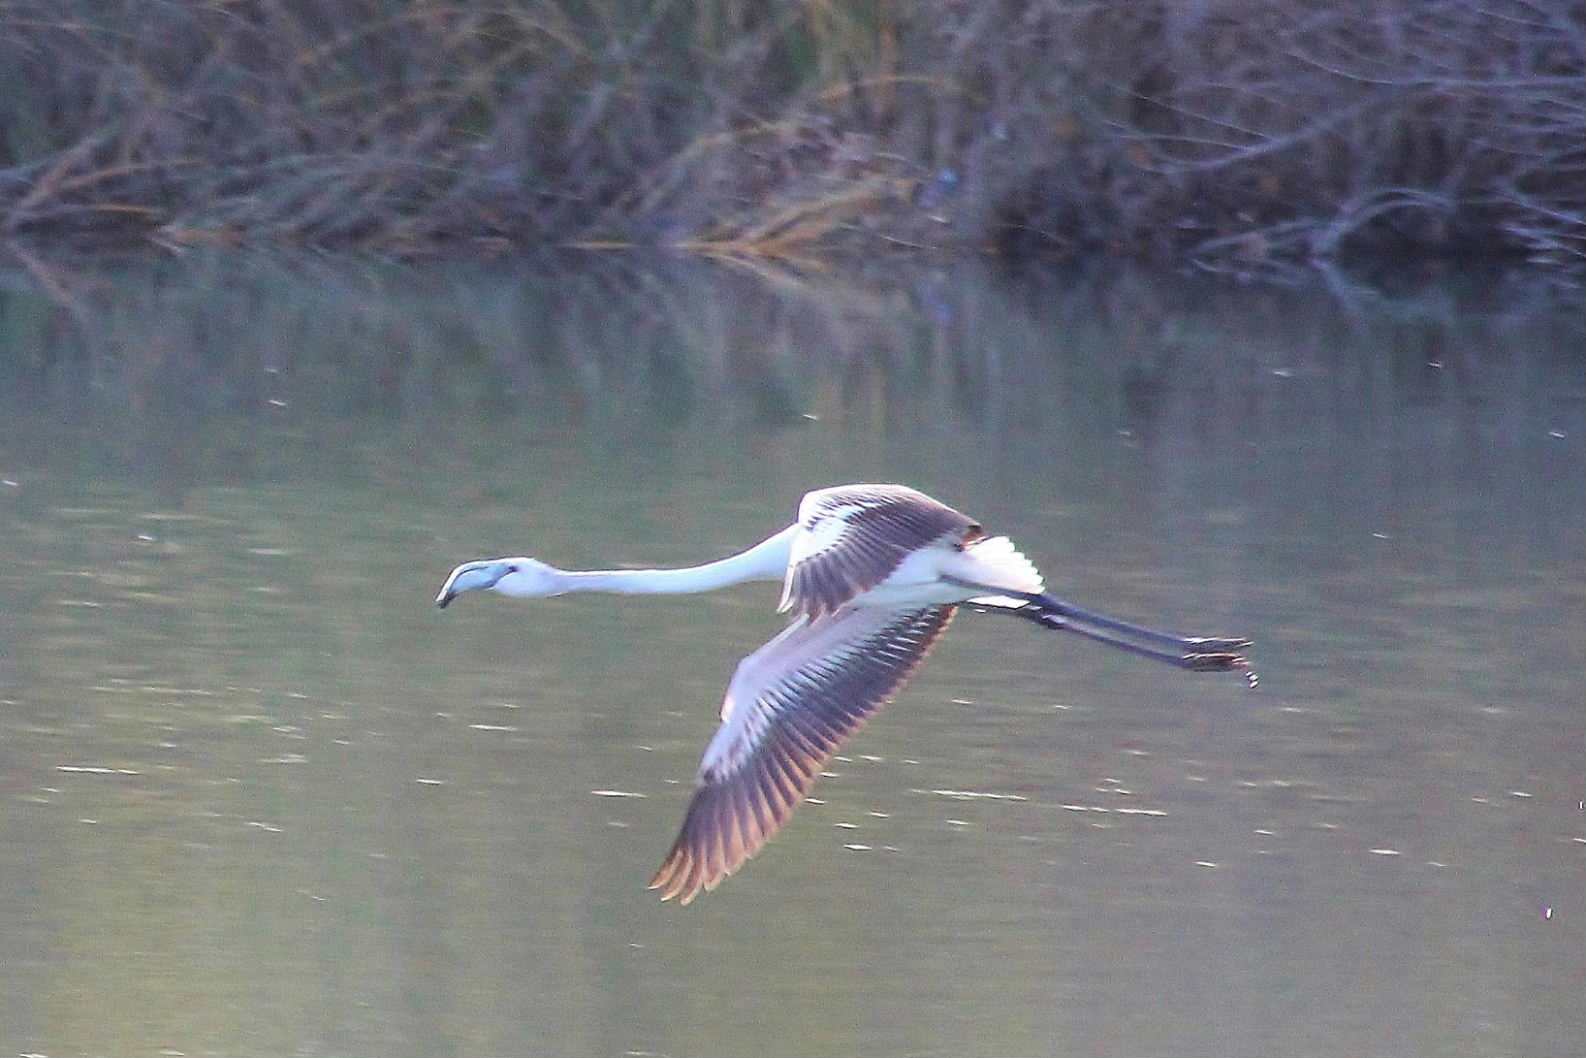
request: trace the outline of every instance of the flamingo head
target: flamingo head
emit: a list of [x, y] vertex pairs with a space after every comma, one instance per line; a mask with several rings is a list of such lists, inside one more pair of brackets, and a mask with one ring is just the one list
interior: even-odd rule
[[444, 608], [457, 596], [465, 592], [480, 589], [490, 589], [510, 596], [527, 597], [555, 595], [564, 590], [557, 575], [562, 572], [536, 559], [525, 557], [511, 557], [466, 562], [456, 567], [447, 578], [435, 600], [438, 607]]

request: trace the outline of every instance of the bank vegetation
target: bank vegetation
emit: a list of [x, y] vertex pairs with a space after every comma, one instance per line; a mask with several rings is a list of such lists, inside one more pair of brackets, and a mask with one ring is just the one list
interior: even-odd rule
[[24, 237], [119, 236], [172, 243], [285, 242], [409, 253], [551, 245], [676, 247], [722, 255], [811, 259], [848, 252], [969, 250], [1017, 256], [1115, 253], [1242, 271], [1368, 256], [1513, 257], [1579, 269], [1586, 249], [1586, 16], [1578, 0], [1165, 0], [1100, 4], [1091, 0], [800, 0], [0, 0], [0, 232]]

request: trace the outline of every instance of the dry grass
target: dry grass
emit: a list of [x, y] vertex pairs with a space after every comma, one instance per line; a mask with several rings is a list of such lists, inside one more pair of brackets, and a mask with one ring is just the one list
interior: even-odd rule
[[1580, 268], [1586, 248], [1586, 14], [1569, 0], [1224, 0], [1099, 5], [1072, 0], [762, 4], [731, 0], [9, 0], [0, 6], [0, 225], [7, 233], [120, 232], [172, 242], [274, 241], [426, 252], [460, 239], [491, 244], [673, 245], [733, 256], [813, 258], [838, 250], [887, 246], [1188, 257], [1208, 267], [1248, 270], [1362, 254], [1510, 254]]

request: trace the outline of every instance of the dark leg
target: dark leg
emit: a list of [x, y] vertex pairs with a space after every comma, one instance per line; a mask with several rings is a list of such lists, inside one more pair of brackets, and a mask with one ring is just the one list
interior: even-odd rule
[[1180, 649], [1195, 652], [1225, 652], [1236, 651], [1250, 647], [1252, 641], [1241, 637], [1183, 637], [1137, 625], [1086, 610], [1066, 601], [1049, 595], [1042, 594], [1028, 597], [1030, 604], [1040, 612], [1054, 615], [1097, 627], [1107, 629], [1173, 649]]
[[1246, 658], [1235, 651], [1251, 645], [1248, 639], [1233, 637], [1180, 637], [1095, 614], [1047, 596], [1036, 596], [1023, 607], [975, 606], [982, 612], [1005, 613], [1022, 617], [1048, 629], [1070, 632], [1136, 655], [1167, 663], [1191, 671], [1244, 671], [1250, 686], [1256, 686], [1257, 678]]

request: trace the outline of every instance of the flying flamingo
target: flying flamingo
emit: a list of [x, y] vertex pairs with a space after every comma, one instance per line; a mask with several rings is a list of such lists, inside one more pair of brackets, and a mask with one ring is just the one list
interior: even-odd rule
[[1045, 593], [1041, 574], [1005, 537], [988, 535], [978, 522], [918, 491], [897, 484], [856, 484], [811, 491], [800, 501], [797, 522], [739, 554], [695, 567], [574, 572], [521, 556], [467, 562], [454, 568], [435, 599], [440, 608], [467, 590], [490, 589], [510, 596], [535, 597], [585, 591], [631, 594], [703, 592], [746, 581], [782, 580], [780, 610], [792, 616], [782, 633], [741, 660], [726, 690], [719, 727], [705, 750], [698, 772], [698, 785], [674, 845], [649, 884], [664, 898], [688, 903], [702, 890], [712, 890], [759, 851], [805, 797], [831, 754], [902, 687], [945, 629], [959, 605], [1016, 616], [1192, 671], [1242, 671], [1253, 686], [1256, 678], [1241, 650], [1251, 643], [1239, 637], [1180, 637], [1093, 613]]

